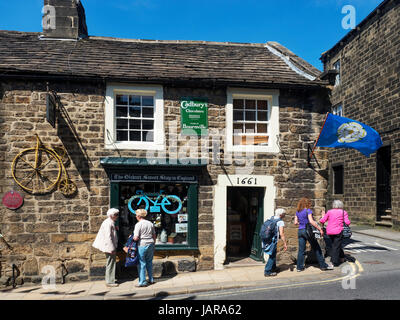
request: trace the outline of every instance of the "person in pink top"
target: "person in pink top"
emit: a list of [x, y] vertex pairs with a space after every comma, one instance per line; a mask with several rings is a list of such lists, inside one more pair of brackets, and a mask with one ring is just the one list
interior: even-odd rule
[[348, 214], [343, 208], [343, 202], [339, 200], [334, 200], [332, 205], [332, 209], [327, 212], [322, 212], [323, 217], [320, 220], [320, 222], [323, 226], [327, 221], [326, 233], [331, 240], [332, 244], [331, 253], [330, 252], [332, 262], [335, 267], [339, 266], [341, 262], [344, 262], [344, 253], [342, 248], [343, 238], [343, 221], [348, 225], [352, 224], [349, 219]]

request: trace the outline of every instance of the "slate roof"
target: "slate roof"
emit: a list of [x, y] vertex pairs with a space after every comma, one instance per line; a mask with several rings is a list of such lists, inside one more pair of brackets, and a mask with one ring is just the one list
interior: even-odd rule
[[[93, 79], [102, 79], [110, 81], [144, 82], [201, 81], [219, 83], [224, 83], [230, 85], [261, 85], [272, 84], [277, 86], [282, 85], [317, 86], [327, 83], [318, 79], [321, 72], [276, 42], [267, 42], [268, 46], [282, 54], [289, 57], [290, 64], [261, 44], [224, 43], [196, 41], [178, 41], [134, 40], [98, 37], [91, 37], [77, 41], [46, 40], [40, 39], [41, 33], [37, 33], [10, 31], [0, 31], [0, 75], [22, 75], [26, 74], [68, 77], [79, 77]], [[301, 72], [317, 78], [313, 81], [303, 76]]]

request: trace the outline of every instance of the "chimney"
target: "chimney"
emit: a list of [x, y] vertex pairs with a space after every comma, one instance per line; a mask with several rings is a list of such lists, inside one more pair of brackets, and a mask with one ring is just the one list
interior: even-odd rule
[[42, 25], [43, 27], [43, 34], [42, 38], [65, 39], [79, 39], [88, 37], [87, 25], [86, 24], [85, 10], [80, 0], [44, 0], [44, 6], [42, 11], [43, 15]]

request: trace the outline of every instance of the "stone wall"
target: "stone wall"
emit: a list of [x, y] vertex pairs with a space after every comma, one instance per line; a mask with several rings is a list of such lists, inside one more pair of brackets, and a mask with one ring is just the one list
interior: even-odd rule
[[[132, 157], [145, 158], [147, 153], [143, 151], [114, 150], [104, 149], [104, 113], [105, 85], [100, 83], [68, 82], [51, 83], [49, 87], [60, 95], [62, 107], [58, 117], [58, 125], [54, 129], [46, 121], [46, 84], [42, 82], [11, 81], [0, 83], [0, 196], [13, 189], [24, 195], [24, 206], [14, 211], [0, 207], [1, 232], [12, 247], [12, 251], [1, 245], [1, 276], [9, 278], [13, 262], [17, 266], [26, 281], [37, 282], [41, 280], [43, 267], [50, 264], [56, 268], [58, 280], [62, 277], [62, 263], [67, 268], [70, 280], [84, 280], [104, 277], [104, 254], [95, 249], [91, 245], [109, 207], [109, 180], [99, 160], [103, 157]], [[285, 89], [280, 91], [280, 145], [282, 152], [275, 154], [257, 153], [253, 161], [254, 174], [274, 175], [277, 189], [276, 205], [287, 209], [287, 232], [289, 240], [289, 252], [280, 256], [289, 259], [297, 251], [297, 232], [292, 222], [297, 201], [303, 196], [311, 197], [317, 211], [325, 206], [327, 156], [327, 150], [317, 150], [316, 155], [321, 167], [307, 168], [307, 146], [316, 139], [323, 120], [327, 104], [325, 90], [313, 91]], [[14, 181], [11, 174], [11, 165], [14, 158], [21, 150], [35, 145], [34, 133], [38, 134], [42, 142], [48, 146], [64, 146], [70, 161], [66, 167], [70, 178], [77, 186], [76, 195], [67, 198], [57, 190], [45, 195], [32, 195], [23, 191]], [[200, 178], [198, 212], [198, 252], [156, 252], [156, 264], [159, 269], [194, 270], [212, 269], [214, 264], [213, 204], [214, 190], [218, 175], [226, 173], [220, 165], [210, 163], [207, 167], [208, 175]], [[186, 138], [179, 135], [179, 124], [174, 135], [169, 122], [180, 118], [179, 98], [187, 96], [207, 97], [209, 102], [209, 130], [225, 128], [226, 88], [203, 89], [181, 88], [164, 86], [165, 127], [168, 155], [177, 153], [171, 140], [178, 138], [178, 148], [186, 143]], [[227, 173], [235, 173], [236, 163], [224, 166]], [[188, 155], [197, 148], [201, 152], [198, 145], [187, 148]], [[172, 258], [174, 267], [166, 262]], [[214, 155], [209, 150], [209, 160]]]
[[[341, 84], [333, 88], [331, 95], [331, 102], [333, 106], [343, 104], [344, 116], [364, 123], [374, 128], [380, 133], [384, 145], [390, 145], [392, 154], [392, 212], [393, 226], [399, 229], [400, 217], [400, 174], [400, 132], [399, 128], [400, 118], [400, 61], [398, 54], [400, 47], [398, 36], [400, 29], [400, 6], [398, 5], [387, 12], [383, 11], [379, 17], [371, 22], [366, 28], [362, 30], [349, 42], [344, 44], [339, 50], [331, 52], [324, 67], [326, 71], [332, 69], [335, 62], [340, 58], [341, 64]], [[344, 195], [332, 195], [332, 180], [329, 185], [328, 200], [329, 204], [335, 198], [343, 200], [350, 214], [350, 218], [354, 221], [374, 225], [376, 218], [376, 152], [367, 158], [357, 151], [349, 149], [337, 149], [330, 152], [330, 165], [344, 164]]]

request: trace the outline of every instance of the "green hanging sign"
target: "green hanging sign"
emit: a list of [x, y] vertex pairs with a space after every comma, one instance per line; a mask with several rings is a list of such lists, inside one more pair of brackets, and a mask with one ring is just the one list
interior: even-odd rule
[[182, 98], [180, 103], [181, 109], [181, 133], [185, 135], [208, 135], [208, 103], [207, 99], [203, 98]]

